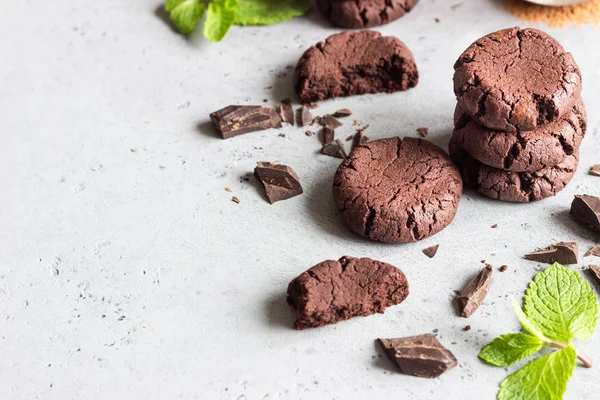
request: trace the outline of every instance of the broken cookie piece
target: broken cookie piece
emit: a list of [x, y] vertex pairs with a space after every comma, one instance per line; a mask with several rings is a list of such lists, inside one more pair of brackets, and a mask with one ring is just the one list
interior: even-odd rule
[[432, 258], [435, 256], [438, 250], [439, 246], [439, 244], [434, 246], [433, 246], [423, 249], [423, 251], [422, 251], [427, 257]]
[[467, 285], [457, 297], [460, 305], [461, 316], [468, 318], [478, 309], [488, 294], [492, 279], [493, 271], [491, 265], [486, 265], [480, 273], [471, 281]]
[[211, 121], [215, 127], [221, 134], [224, 139], [255, 131], [264, 130], [271, 128], [282, 128], [281, 120], [274, 108], [266, 106], [251, 106], [231, 105], [210, 114]]
[[565, 265], [574, 264], [578, 264], [578, 245], [574, 242], [559, 242], [561, 243], [554, 244], [544, 249], [541, 249], [525, 255], [524, 258], [528, 260], [549, 264], [558, 263]]
[[595, 231], [600, 232], [600, 197], [585, 195], [576, 195], [571, 205], [570, 214], [582, 224]]
[[288, 199], [303, 193], [298, 177], [294, 170], [289, 166], [260, 161], [254, 169], [254, 175], [262, 184], [265, 190], [268, 200], [272, 204], [278, 201]]
[[288, 287], [288, 303], [296, 309], [296, 317], [295, 328], [299, 330], [331, 324], [357, 316], [365, 316], [377, 313], [383, 313], [387, 307], [401, 303], [409, 295], [409, 287], [407, 279], [402, 271], [394, 266], [383, 262], [366, 258], [357, 258], [345, 256], [336, 261], [332, 260], [325, 261], [309, 269], [293, 280]]
[[458, 363], [454, 355], [438, 341], [434, 334], [424, 334], [416, 336], [392, 339], [378, 339], [378, 342], [391, 360], [397, 364], [402, 373], [419, 377], [430, 378], [434, 378], [455, 367]]

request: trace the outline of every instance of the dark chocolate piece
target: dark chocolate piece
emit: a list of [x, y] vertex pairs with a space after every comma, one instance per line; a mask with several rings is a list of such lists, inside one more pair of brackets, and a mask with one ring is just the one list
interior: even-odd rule
[[593, 256], [600, 257], [600, 245], [595, 245], [589, 250], [585, 253], [584, 257]]
[[461, 312], [461, 316], [468, 318], [477, 310], [484, 300], [488, 293], [492, 280], [493, 270], [490, 265], [486, 265], [478, 275], [470, 282], [467, 285], [457, 297], [460, 304]]
[[345, 256], [336, 261], [330, 260], [320, 263], [306, 271], [296, 278], [289, 284], [287, 302], [296, 309], [297, 318], [295, 324], [296, 330], [333, 324], [357, 316], [365, 316], [377, 313], [383, 313], [387, 307], [401, 303], [409, 295], [409, 287], [407, 279], [401, 270], [392, 265], [379, 261], [366, 258], [356, 258]]
[[600, 265], [589, 265], [589, 268], [592, 272], [598, 281], [600, 282]]
[[549, 264], [558, 263], [565, 265], [574, 264], [578, 264], [578, 245], [574, 242], [559, 242], [561, 243], [554, 244], [548, 247], [525, 255], [524, 258], [528, 260]]
[[301, 107], [301, 113], [300, 120], [301, 126], [306, 126], [313, 123], [313, 118], [309, 108], [306, 104]]
[[224, 139], [255, 131], [264, 130], [271, 128], [281, 128], [281, 120], [274, 108], [266, 106], [248, 106], [232, 105], [217, 111], [210, 114], [211, 121], [216, 128], [221, 134]]
[[595, 231], [600, 232], [600, 197], [585, 195], [576, 195], [571, 205], [570, 214], [582, 224]]
[[333, 115], [333, 117], [339, 118], [343, 117], [347, 117], [351, 115], [352, 115], [352, 111], [346, 108], [342, 108], [344, 109], [337, 110]]
[[334, 141], [335, 137], [335, 130], [332, 128], [328, 126], [324, 126], [323, 129], [323, 144], [324, 146]]
[[420, 127], [415, 130], [424, 137], [426, 137], [428, 134], [428, 128], [424, 127]]
[[423, 249], [423, 252], [427, 257], [432, 258], [435, 256], [438, 250], [439, 246], [439, 244], [434, 246], [433, 246]]
[[594, 165], [594, 166], [590, 168], [589, 174], [592, 175], [596, 176], [600, 176], [600, 164], [596, 165]]
[[397, 364], [402, 373], [419, 377], [430, 378], [434, 378], [455, 367], [458, 363], [454, 355], [437, 340], [435, 335], [429, 333], [421, 335], [409, 337], [392, 339], [378, 339], [378, 342], [390, 359]]
[[323, 154], [344, 159], [348, 157], [345, 151], [344, 144], [338, 139], [324, 145], [321, 150], [322, 154]]
[[506, 265], [502, 265], [499, 269], [500, 272], [505, 272], [508, 268], [508, 266]]
[[292, 125], [294, 125], [294, 113], [293, 109], [291, 105], [291, 101], [289, 98], [281, 101], [280, 106], [280, 117], [283, 123], [288, 123]]
[[257, 162], [254, 172], [255, 177], [263, 184], [268, 200], [272, 204], [278, 201], [288, 199], [303, 193], [298, 177], [294, 170], [289, 166], [266, 162]]
[[339, 127], [343, 124], [331, 115], [327, 114], [323, 116], [320, 119], [319, 123], [324, 126], [328, 126], [334, 129], [338, 128]]

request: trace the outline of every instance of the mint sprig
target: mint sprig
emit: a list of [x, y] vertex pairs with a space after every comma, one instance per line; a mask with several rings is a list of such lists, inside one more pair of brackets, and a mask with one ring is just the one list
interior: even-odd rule
[[556, 263], [536, 275], [526, 291], [524, 299], [524, 311], [515, 300], [513, 305], [519, 321], [526, 332], [503, 335], [495, 339], [481, 350], [479, 357], [491, 365], [500, 366], [507, 366], [536, 353], [545, 346], [555, 347], [560, 349], [533, 361], [501, 381], [498, 400], [521, 400], [525, 399], [552, 400], [561, 399], [575, 367], [577, 357], [586, 367], [591, 367], [591, 361], [583, 355], [577, 353], [573, 345], [573, 339], [587, 340], [594, 334], [598, 318], [598, 302], [588, 283], [575, 271]]
[[171, 20], [175, 28], [184, 35], [190, 35], [194, 30], [206, 9], [208, 10], [204, 24], [203, 33], [206, 38], [211, 41], [221, 41], [232, 25], [269, 25], [284, 21], [291, 18], [303, 15], [310, 9], [310, 0], [166, 0], [165, 9], [170, 15]]

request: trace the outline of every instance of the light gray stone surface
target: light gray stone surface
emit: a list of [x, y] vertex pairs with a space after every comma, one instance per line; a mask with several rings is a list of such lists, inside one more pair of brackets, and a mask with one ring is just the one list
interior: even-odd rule
[[[519, 329], [509, 298], [521, 296], [530, 278], [543, 266], [522, 259], [522, 254], [557, 241], [578, 241], [583, 253], [598, 240], [572, 222], [566, 213], [574, 193], [600, 194], [600, 178], [587, 175], [588, 168], [600, 160], [600, 74], [599, 31], [592, 28], [546, 29], [574, 54], [583, 72], [590, 127], [582, 148], [580, 168], [573, 182], [556, 197], [533, 204], [508, 204], [491, 201], [471, 193], [464, 194], [455, 222], [437, 236], [411, 245], [386, 245], [368, 242], [348, 232], [334, 210], [330, 186], [339, 160], [318, 154], [319, 140], [296, 128], [250, 134], [225, 141], [217, 138], [207, 121], [209, 112], [233, 103], [274, 103], [292, 94], [291, 71], [304, 49], [339, 30], [328, 25], [317, 13], [272, 27], [233, 28], [223, 43], [209, 44], [196, 34], [188, 41], [173, 33], [156, 14], [160, 0], [1, 1], [0, 6], [0, 345], [0, 391], [5, 399], [478, 399], [492, 399], [507, 370], [486, 366], [477, 359], [478, 350], [494, 336]], [[352, 119], [371, 125], [366, 134], [373, 139], [397, 135], [417, 136], [416, 127], [429, 126], [431, 141], [446, 147], [451, 128], [455, 101], [452, 91], [452, 63], [471, 42], [488, 32], [518, 24], [495, 0], [469, 0], [455, 10], [447, 0], [423, 0], [408, 16], [378, 30], [400, 37], [413, 50], [422, 76], [418, 87], [406, 93], [366, 96], [322, 102], [317, 114], [347, 107], [355, 111], [338, 133], [344, 139], [353, 132]], [[287, 283], [311, 265], [345, 255], [374, 257], [401, 267], [411, 282], [411, 294], [404, 303], [378, 315], [302, 332], [292, 330], [293, 314], [284, 301]], [[460, 366], [435, 381], [398, 375], [373, 340], [432, 332], [459, 358]], [[270, 206], [255, 183], [240, 181], [260, 159], [290, 164], [300, 175], [306, 194]], [[482, 266], [481, 259], [510, 270], [496, 273], [490, 295], [479, 311], [468, 320], [458, 317], [451, 299]], [[600, 389], [597, 369], [577, 368], [568, 388], [566, 399], [594, 399]], [[599, 335], [577, 346], [600, 364]], [[439, 243], [441, 248], [433, 260], [423, 256], [421, 249]], [[575, 269], [599, 260], [585, 259]]]

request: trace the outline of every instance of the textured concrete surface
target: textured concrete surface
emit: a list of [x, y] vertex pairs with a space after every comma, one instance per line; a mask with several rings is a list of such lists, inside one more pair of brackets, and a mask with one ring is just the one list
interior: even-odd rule
[[[297, 128], [251, 134], [225, 141], [218, 139], [208, 123], [208, 113], [231, 103], [272, 103], [292, 94], [291, 69], [305, 48], [337, 31], [315, 14], [269, 28], [234, 28], [223, 43], [209, 44], [197, 34], [188, 41], [173, 33], [156, 12], [160, 0], [73, 0], [0, 2], [0, 237], [0, 391], [5, 399], [384, 399], [492, 399], [507, 370], [483, 365], [476, 357], [481, 346], [499, 334], [519, 329], [508, 299], [521, 296], [530, 278], [543, 266], [521, 259], [524, 253], [557, 241], [578, 241], [583, 253], [598, 239], [572, 222], [566, 213], [574, 193], [600, 194], [600, 179], [587, 175], [587, 169], [600, 161], [599, 107], [600, 75], [599, 31], [592, 28], [549, 29], [575, 56], [584, 74], [584, 96], [589, 112], [589, 131], [582, 148], [580, 168], [573, 182], [559, 196], [531, 205], [502, 204], [466, 193], [454, 223], [438, 235], [412, 245], [382, 245], [363, 240], [345, 229], [334, 209], [329, 185], [339, 160], [317, 154], [320, 142]], [[470, 0], [456, 10], [448, 0], [422, 0], [410, 15], [378, 30], [401, 37], [413, 51], [422, 75], [419, 87], [406, 93], [367, 96], [323, 102], [317, 113], [350, 107], [371, 138], [417, 135], [414, 128], [427, 125], [433, 142], [447, 146], [455, 103], [451, 82], [453, 62], [471, 42], [490, 31], [519, 24], [494, 1]], [[405, 303], [378, 315], [302, 332], [292, 330], [293, 314], [283, 299], [288, 281], [315, 263], [346, 254], [380, 259], [404, 269], [413, 290]], [[375, 338], [411, 335], [433, 331], [458, 357], [460, 366], [434, 381], [398, 375], [373, 342]], [[305, 186], [305, 195], [270, 206], [254, 182], [241, 180], [260, 159], [292, 165]], [[489, 298], [469, 321], [455, 315], [453, 295], [481, 268], [481, 258], [510, 270], [496, 273]], [[565, 399], [595, 399], [600, 388], [597, 369], [577, 368]], [[600, 336], [577, 346], [600, 364]], [[420, 250], [438, 242], [441, 247], [435, 259], [427, 259]], [[349, 122], [339, 130], [342, 139], [353, 132]], [[586, 258], [575, 269], [598, 260]]]

